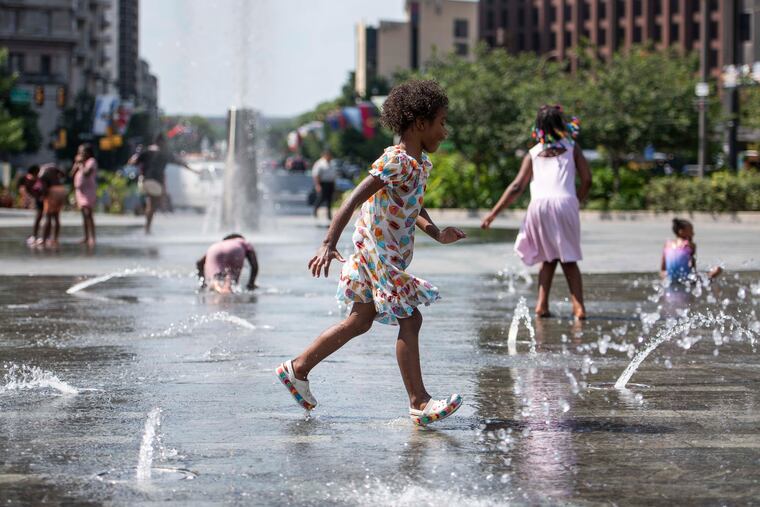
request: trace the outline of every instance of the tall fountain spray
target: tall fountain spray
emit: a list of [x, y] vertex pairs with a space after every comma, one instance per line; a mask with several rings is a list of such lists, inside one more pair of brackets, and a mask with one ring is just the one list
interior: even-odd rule
[[258, 175], [258, 167], [256, 161], [256, 114], [252, 109], [244, 108], [230, 108], [228, 115], [227, 155], [225, 165], [222, 199], [221, 224], [225, 230], [234, 230], [239, 231], [256, 229], [258, 225], [259, 214]]

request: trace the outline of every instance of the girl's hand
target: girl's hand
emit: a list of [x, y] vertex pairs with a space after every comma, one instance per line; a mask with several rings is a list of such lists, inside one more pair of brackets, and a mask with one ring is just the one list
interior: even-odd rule
[[489, 229], [493, 221], [495, 220], [496, 216], [493, 212], [489, 212], [483, 220], [481, 226], [482, 229]]
[[459, 240], [466, 238], [466, 234], [461, 230], [457, 228], [453, 227], [447, 227], [440, 231], [438, 238], [438, 241], [443, 244], [448, 244], [453, 243]]
[[327, 245], [323, 245], [317, 252], [315, 256], [309, 262], [308, 266], [311, 271], [313, 276], [318, 278], [322, 270], [324, 270], [324, 276], [327, 277], [328, 275], [330, 263], [334, 258], [340, 262], [345, 262], [345, 259], [340, 254], [335, 247]]

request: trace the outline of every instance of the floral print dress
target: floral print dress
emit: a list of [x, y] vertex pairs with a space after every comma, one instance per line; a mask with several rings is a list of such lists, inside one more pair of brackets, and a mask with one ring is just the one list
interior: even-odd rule
[[413, 257], [415, 223], [422, 207], [426, 183], [432, 164], [424, 152], [421, 164], [398, 146], [387, 147], [383, 155], [373, 163], [370, 174], [379, 178], [385, 183], [384, 187], [372, 196], [362, 205], [352, 238], [355, 249], [343, 267], [339, 284], [337, 297], [340, 302], [350, 305], [356, 302], [366, 303], [373, 302], [377, 313], [375, 320], [384, 324], [397, 325], [399, 319], [410, 317], [417, 306], [429, 304], [439, 299], [438, 289], [428, 282], [405, 272]]

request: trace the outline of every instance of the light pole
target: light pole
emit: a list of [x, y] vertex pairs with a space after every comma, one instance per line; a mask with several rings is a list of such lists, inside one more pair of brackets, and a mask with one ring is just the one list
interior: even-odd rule
[[700, 12], [701, 16], [700, 25], [700, 82], [697, 86], [696, 91], [698, 98], [699, 124], [698, 141], [699, 139], [698, 158], [699, 178], [704, 178], [708, 154], [707, 131], [707, 97], [709, 94], [709, 87], [707, 83], [708, 75], [708, 57], [709, 53], [708, 26], [709, 21], [708, 4], [708, 0], [700, 0]]

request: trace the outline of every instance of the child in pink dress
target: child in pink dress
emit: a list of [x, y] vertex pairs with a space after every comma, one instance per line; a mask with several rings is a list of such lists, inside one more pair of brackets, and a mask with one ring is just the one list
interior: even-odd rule
[[74, 183], [76, 202], [82, 213], [83, 220], [84, 238], [81, 242], [91, 247], [95, 245], [95, 228], [93, 212], [97, 199], [97, 162], [94, 156], [92, 145], [86, 143], [79, 146], [73, 167], [71, 173]]
[[[540, 317], [550, 316], [548, 299], [557, 262], [561, 263], [570, 291], [574, 316], [578, 319], [584, 319], [586, 315], [583, 297], [582, 278], [577, 262], [582, 259], [580, 243], [579, 203], [586, 198], [591, 186], [591, 173], [580, 147], [573, 139], [578, 129], [577, 118], [568, 124], [565, 120], [560, 106], [543, 105], [538, 111], [533, 136], [537, 143], [524, 158], [518, 175], [505, 191], [497, 203], [483, 221], [482, 227], [487, 229], [501, 210], [516, 200], [530, 183], [531, 199], [523, 225], [515, 242], [515, 250], [527, 266], [542, 263], [539, 275], [539, 292], [535, 312]], [[576, 190], [576, 172], [580, 179], [580, 187]]]

